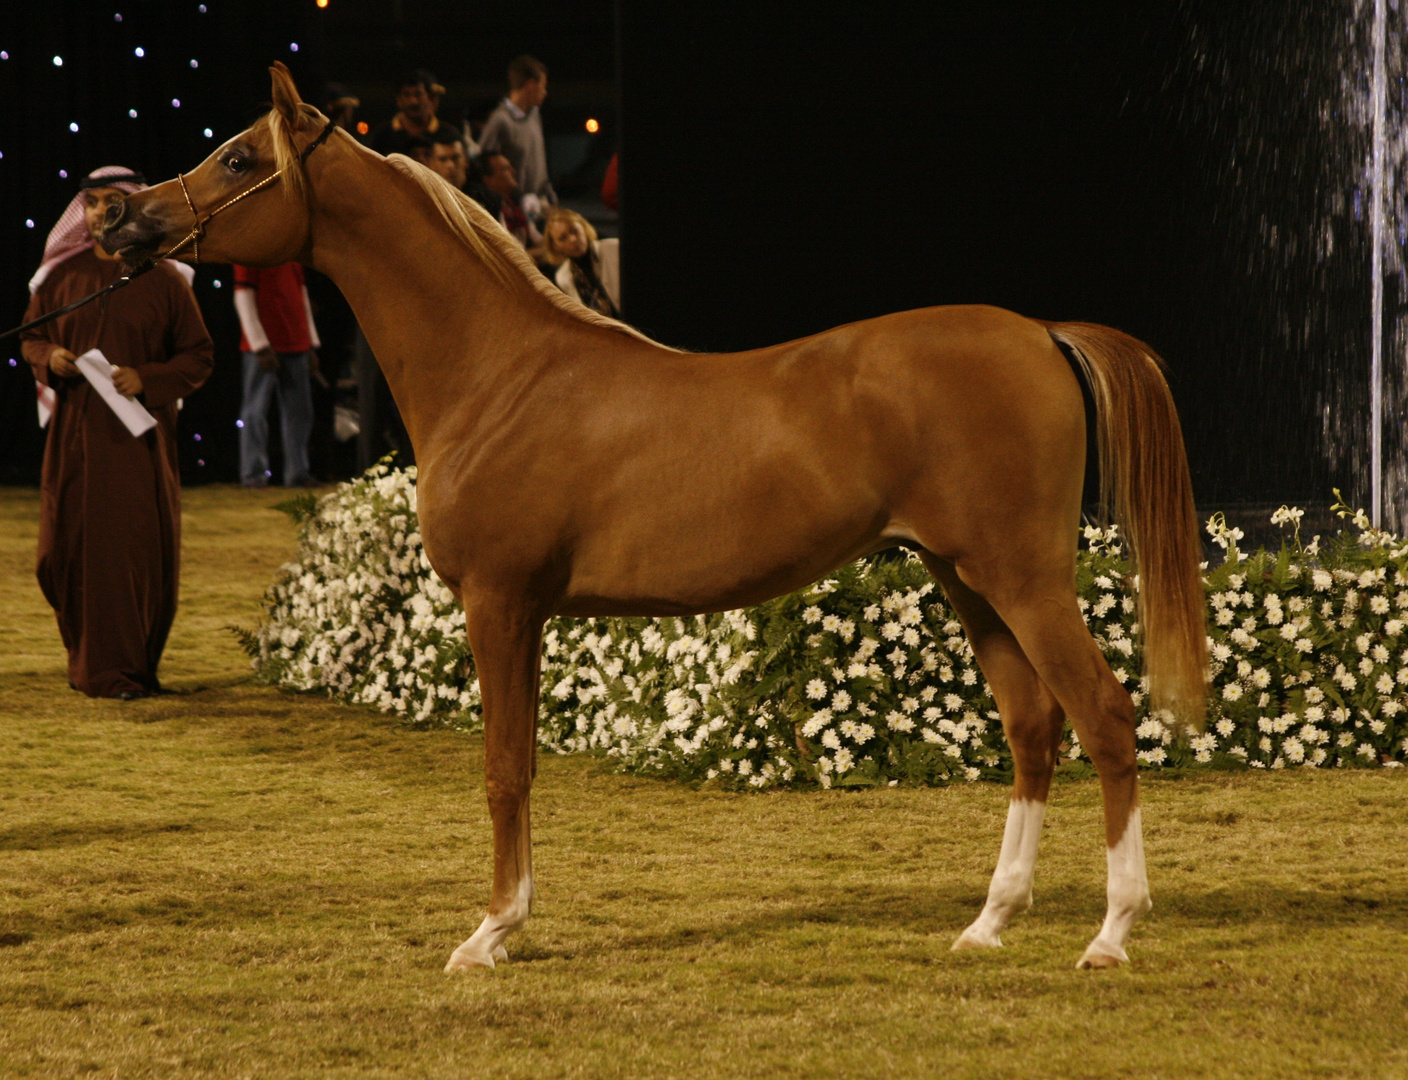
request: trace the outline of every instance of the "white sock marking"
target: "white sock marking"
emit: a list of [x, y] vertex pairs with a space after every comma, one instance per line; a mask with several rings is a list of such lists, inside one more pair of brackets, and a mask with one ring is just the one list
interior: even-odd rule
[[1123, 836], [1114, 847], [1107, 849], [1108, 882], [1107, 889], [1107, 914], [1100, 932], [1087, 949], [1086, 957], [1099, 953], [1127, 962], [1125, 946], [1129, 933], [1137, 919], [1151, 908], [1142, 838], [1140, 810], [1136, 807], [1129, 816]]
[[531, 869], [518, 882], [513, 903], [509, 910], [497, 915], [491, 913], [485, 916], [475, 933], [455, 950], [446, 966], [446, 971], [478, 966], [493, 968], [496, 961], [505, 960], [508, 956], [502, 944], [511, 932], [526, 922], [531, 909], [534, 893]]
[[1014, 798], [1010, 803], [998, 865], [991, 881], [986, 903], [979, 917], [961, 935], [954, 947], [977, 946], [1001, 946], [1000, 933], [1015, 915], [1030, 907], [1032, 882], [1046, 803]]

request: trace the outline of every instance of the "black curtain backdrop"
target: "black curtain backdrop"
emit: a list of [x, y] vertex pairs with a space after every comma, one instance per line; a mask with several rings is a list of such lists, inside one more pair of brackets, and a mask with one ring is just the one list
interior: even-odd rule
[[743, 350], [905, 308], [981, 301], [1046, 319], [1106, 322], [1148, 342], [1165, 357], [1185, 426], [1199, 504], [1290, 500], [1325, 506], [1333, 483], [1363, 500], [1368, 484], [1351, 456], [1326, 451], [1361, 439], [1364, 422], [1354, 390], [1368, 380], [1369, 255], [1363, 221], [1343, 210], [1332, 267], [1308, 238], [1325, 225], [1320, 198], [1337, 185], [1352, 198], [1365, 131], [1327, 106], [1352, 76], [1327, 44], [1347, 40], [1355, 4], [1308, 0], [1261, 11], [1208, 2], [1055, 3], [776, 5], [621, 0], [623, 289], [628, 317], [668, 343], [701, 350]]

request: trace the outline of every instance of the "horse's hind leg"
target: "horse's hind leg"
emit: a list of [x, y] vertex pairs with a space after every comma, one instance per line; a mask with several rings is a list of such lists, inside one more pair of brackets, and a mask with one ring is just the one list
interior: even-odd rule
[[926, 554], [923, 560], [943, 588], [963, 624], [976, 657], [994, 695], [1014, 761], [1014, 784], [998, 862], [982, 912], [954, 943], [954, 950], [1001, 946], [1000, 934], [1012, 917], [1030, 908], [1037, 849], [1064, 719], [1059, 703], [1037, 674], [1014, 635], [988, 602], [961, 582], [951, 564]]
[[1109, 968], [1127, 960], [1125, 942], [1136, 920], [1150, 909], [1139, 809], [1134, 707], [1129, 694], [1113, 675], [1085, 625], [1070, 582], [1063, 573], [1028, 579], [1015, 588], [993, 588], [977, 583], [1011, 629], [1040, 676], [1059, 701], [1099, 774], [1104, 805], [1108, 876], [1106, 920], [1078, 963], [1079, 967]]
[[533, 885], [529, 798], [535, 767], [536, 731], [541, 654], [542, 621], [498, 608], [488, 611], [479, 599], [464, 598], [469, 638], [480, 682], [484, 723], [485, 779], [493, 830], [494, 852], [493, 884], [488, 912], [476, 932], [453, 952], [445, 971], [492, 966], [507, 958], [503, 940], [526, 921], [532, 905]]

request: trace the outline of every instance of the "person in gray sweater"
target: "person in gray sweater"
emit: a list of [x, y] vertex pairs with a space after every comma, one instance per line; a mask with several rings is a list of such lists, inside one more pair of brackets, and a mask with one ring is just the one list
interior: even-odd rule
[[480, 141], [482, 154], [499, 153], [508, 159], [518, 176], [524, 210], [532, 217], [540, 217], [544, 210], [543, 204], [556, 205], [557, 197], [549, 178], [543, 133], [539, 107], [547, 96], [547, 68], [532, 56], [523, 55], [513, 59], [508, 70], [510, 92], [488, 117]]

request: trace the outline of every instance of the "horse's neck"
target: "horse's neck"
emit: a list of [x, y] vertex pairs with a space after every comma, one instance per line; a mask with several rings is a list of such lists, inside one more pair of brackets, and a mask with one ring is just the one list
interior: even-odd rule
[[421, 457], [442, 430], [454, 430], [462, 434], [484, 410], [489, 395], [507, 392], [545, 355], [543, 336], [573, 331], [548, 315], [552, 306], [515, 278], [505, 285], [453, 232], [425, 193], [379, 158], [361, 157], [349, 160], [319, 194], [312, 265], [332, 278], [345, 295], [386, 377]]

